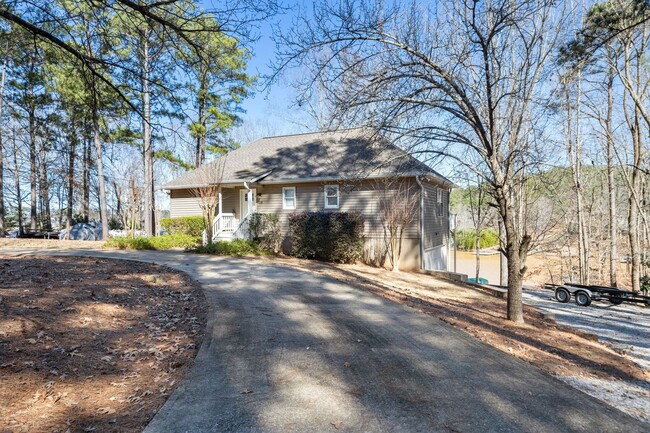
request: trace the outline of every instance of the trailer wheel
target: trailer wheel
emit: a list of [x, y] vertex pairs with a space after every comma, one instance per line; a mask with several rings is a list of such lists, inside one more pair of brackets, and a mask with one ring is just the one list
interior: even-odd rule
[[588, 292], [581, 290], [574, 292], [575, 301], [577, 305], [585, 307], [589, 306], [591, 303], [591, 297]]
[[566, 303], [570, 301], [570, 292], [566, 289], [562, 287], [560, 287], [555, 290], [555, 297], [558, 302], [562, 303]]
[[623, 303], [624, 301], [625, 300], [621, 297], [617, 296], [613, 296], [609, 298], [610, 303], [614, 305], [619, 305]]

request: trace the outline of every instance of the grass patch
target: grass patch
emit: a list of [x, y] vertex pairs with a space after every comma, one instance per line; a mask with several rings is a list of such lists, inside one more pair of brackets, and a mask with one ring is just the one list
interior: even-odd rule
[[109, 239], [104, 245], [108, 247], [115, 247], [121, 249], [148, 250], [165, 250], [173, 248], [183, 248], [188, 249], [196, 247], [200, 242], [200, 238], [184, 234], [171, 234], [153, 237], [122, 237]]
[[232, 241], [218, 241], [209, 245], [201, 246], [192, 249], [192, 252], [205, 254], [224, 255], [238, 256], [253, 255], [266, 255], [271, 253], [261, 248], [257, 242], [246, 240], [234, 240]]

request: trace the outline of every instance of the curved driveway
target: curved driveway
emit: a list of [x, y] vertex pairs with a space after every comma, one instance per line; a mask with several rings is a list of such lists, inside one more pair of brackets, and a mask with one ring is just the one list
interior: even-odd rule
[[90, 255], [156, 262], [187, 272], [202, 283], [211, 309], [206, 337], [190, 373], [146, 428], [145, 433], [260, 432], [648, 432], [650, 427], [574, 389], [531, 366], [486, 345], [436, 319], [327, 277], [248, 259], [220, 258], [171, 252], [47, 251], [40, 254]]

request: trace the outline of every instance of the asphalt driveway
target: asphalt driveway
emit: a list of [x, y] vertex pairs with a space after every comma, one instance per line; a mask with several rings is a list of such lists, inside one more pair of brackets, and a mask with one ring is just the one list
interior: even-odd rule
[[202, 284], [211, 308], [206, 339], [188, 376], [147, 427], [145, 433], [188, 432], [611, 432], [648, 432], [650, 427], [524, 363], [482, 343], [436, 319], [324, 276], [247, 259], [220, 258], [177, 253], [94, 251], [62, 251], [55, 254], [94, 255], [155, 262], [188, 272]]

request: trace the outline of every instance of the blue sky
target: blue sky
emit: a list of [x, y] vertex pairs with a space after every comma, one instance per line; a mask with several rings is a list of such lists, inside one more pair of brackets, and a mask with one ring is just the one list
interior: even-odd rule
[[[253, 96], [244, 101], [243, 107], [247, 112], [241, 116], [244, 120], [245, 138], [255, 138], [270, 135], [304, 132], [308, 129], [303, 124], [308, 121], [302, 113], [291, 107], [296, 92], [285, 77], [268, 89], [262, 89], [263, 82], [261, 78]], [[278, 24], [283, 27], [287, 27], [291, 25], [292, 20], [298, 11], [298, 7], [294, 5], [286, 8], [284, 12], [259, 25], [255, 31], [259, 37], [250, 47], [252, 51], [252, 57], [248, 66], [248, 74], [263, 77], [271, 73], [270, 63], [274, 60], [276, 47], [272, 38], [273, 34], [272, 24]], [[253, 132], [256, 137], [250, 137]], [[206, 0], [207, 3], [214, 0]]]

